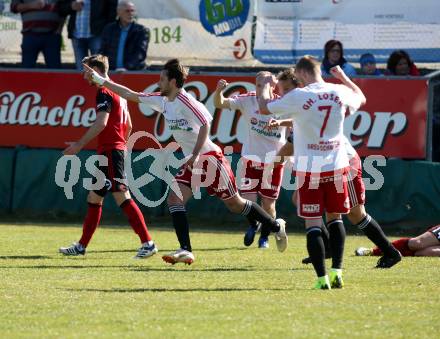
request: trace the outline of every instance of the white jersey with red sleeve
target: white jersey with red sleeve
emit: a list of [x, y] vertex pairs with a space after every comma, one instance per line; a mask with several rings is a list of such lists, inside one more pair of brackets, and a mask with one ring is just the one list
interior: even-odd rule
[[262, 163], [268, 163], [272, 161], [267, 154], [271, 154], [275, 155], [283, 145], [286, 137], [286, 127], [277, 127], [268, 129], [267, 126], [270, 119], [275, 117], [272, 115], [266, 115], [260, 114], [258, 103], [255, 92], [250, 92], [229, 98], [229, 102], [231, 110], [240, 110], [247, 123], [247, 129], [241, 152], [242, 156], [248, 159]]
[[343, 133], [343, 123], [347, 107], [352, 114], [360, 107], [361, 97], [344, 85], [321, 82], [317, 82], [302, 88], [298, 88], [289, 92], [281, 98], [267, 104], [269, 111], [281, 118], [291, 118], [295, 127], [294, 138], [294, 164], [296, 172], [330, 174], [337, 170], [347, 168], [349, 164]]
[[[199, 133], [200, 127], [209, 124], [212, 120], [212, 116], [204, 105], [183, 89], [181, 89], [178, 95], [173, 101], [169, 101], [167, 98], [156, 93], [147, 94], [140, 96], [141, 102], [146, 104], [156, 111], [161, 112], [164, 116], [168, 126], [175, 140], [180, 146], [185, 156], [191, 155], [196, 144]], [[221, 152], [221, 149], [208, 138], [201, 149], [200, 154], [214, 151]]]

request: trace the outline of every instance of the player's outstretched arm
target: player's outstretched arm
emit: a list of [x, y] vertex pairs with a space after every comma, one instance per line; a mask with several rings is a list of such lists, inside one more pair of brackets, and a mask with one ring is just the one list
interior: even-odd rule
[[330, 73], [336, 78], [340, 80], [343, 84], [349, 88], [358, 95], [360, 96], [361, 100], [361, 105], [364, 105], [366, 102], [366, 98], [361, 89], [353, 82], [351, 80], [345, 73], [341, 68], [340, 66], [335, 66], [330, 69]]
[[84, 70], [90, 80], [96, 84], [107, 88], [121, 97], [125, 98], [127, 100], [139, 103], [141, 102], [140, 98], [141, 94], [126, 87], [120, 84], [114, 82], [109, 79], [104, 77], [100, 75], [94, 70], [87, 65], [83, 63]]
[[217, 108], [223, 108], [228, 109], [232, 108], [230, 106], [229, 99], [224, 97], [223, 94], [223, 90], [229, 85], [226, 80], [222, 79], [218, 82], [216, 89], [214, 93], [214, 106]]

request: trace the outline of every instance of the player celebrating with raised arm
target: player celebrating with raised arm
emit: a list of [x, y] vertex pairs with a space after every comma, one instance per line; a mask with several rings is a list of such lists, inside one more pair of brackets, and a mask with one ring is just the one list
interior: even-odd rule
[[[364, 232], [364, 233], [378, 248], [382, 256], [377, 263], [377, 268], [389, 268], [398, 263], [401, 259], [401, 255], [394, 245], [388, 240], [379, 224], [373, 218], [367, 214], [365, 207], [365, 187], [362, 177], [362, 166], [360, 157], [347, 138], [344, 135], [344, 142], [350, 165], [350, 170], [348, 176], [348, 189], [350, 201], [350, 212], [346, 215], [350, 222]], [[278, 75], [278, 90], [281, 96], [297, 88], [296, 79], [293, 74], [286, 73], [286, 79], [282, 78]], [[287, 143], [279, 150], [277, 155], [281, 158], [293, 155], [293, 128], [287, 139]], [[327, 229], [322, 224], [322, 235], [326, 251], [326, 257], [331, 257], [331, 251], [328, 241], [329, 238]], [[292, 120], [288, 119], [282, 121], [277, 121], [271, 120], [269, 125], [280, 126], [288, 126], [292, 127]], [[311, 262], [310, 257], [303, 259], [303, 263], [307, 264]], [[295, 194], [292, 198], [295, 205], [297, 205]], [[291, 81], [288, 81], [290, 77]]]
[[[305, 219], [307, 238], [307, 249], [318, 278], [317, 282], [314, 288], [319, 289], [341, 288], [343, 284], [342, 279], [342, 263], [345, 240], [345, 229], [342, 221], [341, 214], [349, 213], [349, 203], [346, 174], [349, 166], [349, 162], [343, 142], [343, 123], [347, 107], [352, 113], [365, 103], [366, 99], [362, 92], [345, 74], [339, 67], [332, 68], [332, 75], [341, 81], [343, 85], [327, 83], [322, 79], [319, 62], [311, 56], [305, 56], [296, 63], [295, 75], [305, 87], [296, 89], [286, 94], [280, 99], [269, 102], [269, 93], [270, 83], [274, 79], [268, 78], [262, 96], [259, 101], [261, 111], [266, 111], [276, 114], [281, 117], [292, 119], [295, 127], [294, 140], [295, 149], [294, 156], [294, 167], [296, 172], [297, 182], [301, 182], [298, 192], [298, 215]], [[326, 272], [325, 263], [325, 251], [321, 233], [322, 215], [325, 211], [332, 252], [332, 267], [329, 278]]]
[[[184, 154], [188, 159], [186, 163], [175, 177], [181, 194], [180, 198], [172, 189], [168, 197], [168, 204], [176, 234], [180, 244], [180, 249], [162, 257], [164, 261], [174, 264], [180, 262], [189, 264], [194, 261], [189, 234], [189, 225], [186, 214], [185, 204], [192, 197], [193, 193], [191, 189], [194, 178], [202, 172], [206, 177], [212, 174], [211, 181], [207, 186], [208, 194], [220, 197], [230, 211], [241, 214], [257, 221], [274, 232], [279, 252], [287, 248], [287, 236], [285, 230], [285, 222], [281, 219], [274, 220], [258, 205], [250, 201], [241, 198], [236, 189], [235, 179], [229, 164], [222, 153], [220, 148], [209, 139], [208, 135], [212, 118], [205, 106], [184, 90], [183, 86], [188, 74], [188, 70], [180, 64], [179, 59], [171, 59], [165, 65], [160, 75], [159, 84], [160, 92], [146, 94], [133, 91], [126, 87], [110, 81], [85, 65], [90, 77], [94, 82], [106, 87], [123, 97], [131, 101], [147, 104], [155, 110], [163, 114], [176, 142], [180, 145]], [[207, 170], [214, 168], [214, 173]]]
[[[262, 71], [257, 74], [256, 79], [256, 91], [243, 94], [227, 98], [223, 97], [223, 91], [229, 84], [223, 79], [218, 82], [216, 90], [214, 94], [214, 107], [235, 110], [240, 110], [247, 123], [247, 129], [246, 138], [243, 143], [241, 152], [244, 170], [244, 175], [241, 179], [241, 183], [239, 187], [240, 193], [244, 198], [256, 202], [259, 194], [261, 198], [261, 205], [264, 210], [274, 218], [276, 217], [276, 200], [278, 197], [282, 179], [283, 169], [283, 165], [280, 164], [274, 167], [270, 155], [274, 156], [279, 149], [283, 146], [286, 135], [286, 127], [281, 127], [267, 128], [272, 115], [267, 115], [260, 114], [257, 99], [261, 94], [264, 83], [264, 76], [271, 76], [270, 72]], [[255, 235], [259, 226], [255, 222], [255, 220], [249, 220], [250, 225], [244, 237], [244, 242], [245, 246], [249, 246], [253, 243]], [[270, 231], [262, 228], [260, 238], [258, 242], [259, 248], [265, 248], [269, 247], [268, 238]], [[270, 92], [271, 99], [276, 98], [271, 87]]]
[[[63, 151], [64, 155], [75, 155], [94, 138], [98, 137], [98, 153], [107, 161], [106, 165], [100, 164], [99, 169], [105, 176], [105, 183], [101, 189], [89, 192], [87, 200], [89, 205], [83, 226], [83, 231], [81, 239], [70, 247], [60, 248], [60, 252], [67, 256], [84, 255], [87, 247], [100, 221], [103, 201], [107, 192], [111, 191], [116, 202], [126, 215], [131, 226], [140, 239], [141, 245], [135, 258], [146, 258], [152, 256], [158, 251], [147, 229], [143, 215], [137, 205], [131, 198], [130, 192], [125, 184], [124, 158], [126, 149], [126, 144], [132, 128], [131, 118], [127, 106], [127, 101], [106, 88], [98, 86], [96, 97], [96, 120], [79, 141], [72, 143]], [[109, 67], [107, 57], [102, 55], [95, 55], [84, 58], [83, 63], [104, 79], [109, 79], [107, 74]], [[90, 78], [85, 73], [85, 78]], [[89, 81], [91, 85], [95, 84]]]

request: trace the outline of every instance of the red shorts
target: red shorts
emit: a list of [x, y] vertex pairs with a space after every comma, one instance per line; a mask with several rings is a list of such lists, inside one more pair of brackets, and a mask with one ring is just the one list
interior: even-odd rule
[[315, 218], [322, 217], [324, 212], [331, 213], [347, 214], [350, 209], [350, 204], [347, 186], [347, 181], [346, 174], [339, 174], [334, 176], [318, 178], [309, 176], [305, 176], [297, 177], [297, 181], [301, 187], [298, 190], [298, 203], [297, 207], [298, 215], [303, 218]]
[[176, 181], [184, 184], [190, 187], [194, 190], [205, 186], [209, 195], [218, 197], [224, 201], [233, 197], [238, 193], [234, 175], [229, 163], [222, 153], [218, 153], [213, 151], [204, 154], [200, 156], [197, 165], [191, 169], [186, 166], [182, 167], [175, 177]]
[[350, 169], [347, 177], [348, 183], [347, 181], [350, 204], [350, 209], [356, 206], [365, 204], [365, 186], [362, 177], [362, 167], [361, 160], [357, 155], [350, 160]]
[[271, 164], [267, 164], [256, 162], [243, 158], [243, 173], [239, 189], [241, 193], [245, 194], [248, 193], [257, 193], [263, 197], [276, 200], [278, 197], [281, 185], [284, 167], [282, 164], [275, 167]]

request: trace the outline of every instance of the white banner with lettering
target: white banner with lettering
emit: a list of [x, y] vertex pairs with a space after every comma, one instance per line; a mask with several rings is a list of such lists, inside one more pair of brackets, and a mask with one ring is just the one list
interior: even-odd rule
[[254, 52], [255, 57], [265, 63], [292, 63], [305, 54], [309, 54], [322, 59], [323, 55], [323, 45], [330, 39], [340, 40], [344, 46], [344, 57], [351, 62], [358, 62], [361, 54], [369, 52], [374, 54], [378, 62], [385, 62], [392, 51], [398, 49], [405, 49], [415, 62], [440, 62], [440, 0], [386, 0], [352, 1], [342, 0], [257, 0], [257, 25]]
[[135, 0], [139, 19], [138, 22], [149, 28], [151, 32], [151, 37], [148, 55], [154, 59], [178, 57], [194, 60], [196, 65], [198, 59], [203, 65], [208, 61], [215, 63], [225, 63], [239, 65], [239, 61], [252, 58], [251, 51], [251, 34], [254, 9], [253, 5], [254, 1], [246, 0], [168, 0], [158, 5], [158, 0]]
[[[138, 22], [149, 28], [151, 35], [147, 58], [147, 63], [161, 61], [171, 58], [178, 57], [188, 63], [195, 65], [210, 65], [223, 64], [238, 66], [246, 61], [254, 60], [251, 53], [251, 41], [252, 23], [254, 12], [254, 2], [250, 0], [168, 0], [163, 2], [155, 0], [133, 0], [137, 10]], [[10, 1], [0, 1], [0, 62], [21, 62], [21, 31], [22, 25], [21, 16], [10, 12]], [[73, 62], [73, 51], [65, 28], [63, 32], [63, 43], [62, 58], [63, 62]]]

